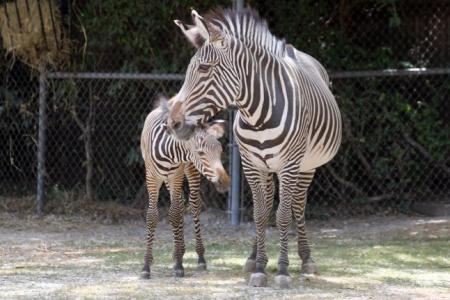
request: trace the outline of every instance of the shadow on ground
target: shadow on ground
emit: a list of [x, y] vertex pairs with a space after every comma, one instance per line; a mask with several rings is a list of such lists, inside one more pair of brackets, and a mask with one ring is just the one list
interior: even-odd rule
[[40, 297], [81, 298], [178, 298], [182, 299], [203, 298], [234, 298], [238, 299], [265, 298], [305, 299], [316, 298], [337, 298], [408, 299], [415, 298], [444, 299], [450, 295], [450, 259], [447, 252], [450, 247], [450, 218], [391, 217], [309, 222], [313, 253], [321, 275], [310, 278], [299, 277], [300, 262], [296, 253], [295, 237], [290, 238], [290, 272], [293, 277], [292, 287], [287, 290], [274, 289], [273, 279], [275, 274], [278, 249], [278, 234], [275, 228], [268, 229], [269, 277], [269, 288], [254, 288], [246, 286], [248, 275], [242, 273], [241, 268], [249, 252], [253, 230], [252, 224], [245, 224], [236, 229], [227, 225], [226, 216], [219, 212], [210, 211], [202, 215], [208, 271], [196, 271], [196, 255], [194, 251], [192, 219], [186, 214], [186, 231], [187, 251], [185, 257], [185, 278], [173, 278], [171, 266], [172, 239], [170, 227], [164, 219], [158, 226], [154, 255], [155, 259], [150, 280], [139, 279], [145, 241], [145, 224], [141, 221], [112, 225], [101, 224], [81, 218], [50, 216], [40, 220], [29, 217], [18, 218], [12, 215], [3, 215], [0, 222], [1, 229], [0, 250], [0, 298]]

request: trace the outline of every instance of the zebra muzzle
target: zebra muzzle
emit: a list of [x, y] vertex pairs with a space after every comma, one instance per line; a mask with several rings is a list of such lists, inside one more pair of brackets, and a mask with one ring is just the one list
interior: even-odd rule
[[223, 193], [228, 192], [230, 188], [230, 178], [227, 173], [224, 169], [216, 169], [216, 171], [218, 178], [217, 182], [215, 182], [215, 186], [218, 192]]

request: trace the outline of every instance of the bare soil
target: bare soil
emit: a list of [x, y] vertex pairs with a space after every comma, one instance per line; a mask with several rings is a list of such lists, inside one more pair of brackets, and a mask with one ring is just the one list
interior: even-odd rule
[[172, 239], [170, 226], [164, 218], [158, 225], [151, 279], [143, 280], [139, 278], [145, 244], [145, 225], [142, 219], [116, 224], [107, 224], [80, 217], [68, 217], [49, 215], [40, 220], [30, 216], [19, 216], [5, 213], [0, 215], [0, 299], [37, 298], [68, 299], [276, 299], [450, 299], [450, 218], [410, 217], [405, 216], [341, 220], [313, 221], [308, 223], [313, 254], [321, 274], [315, 277], [302, 278], [299, 274], [300, 262], [296, 253], [295, 235], [290, 238], [290, 270], [293, 280], [291, 288], [284, 290], [275, 289], [273, 279], [275, 274], [278, 245], [278, 234], [276, 228], [268, 228], [268, 250], [270, 257], [268, 268], [269, 286], [264, 288], [247, 287], [248, 275], [240, 271], [249, 252], [253, 233], [253, 224], [249, 223], [236, 227], [229, 226], [225, 213], [210, 210], [202, 214], [203, 234], [206, 246], [207, 271], [196, 271], [196, 256], [193, 244], [193, 225], [189, 214], [185, 218], [185, 227], [187, 250], [185, 257], [185, 278], [174, 278], [171, 259]]

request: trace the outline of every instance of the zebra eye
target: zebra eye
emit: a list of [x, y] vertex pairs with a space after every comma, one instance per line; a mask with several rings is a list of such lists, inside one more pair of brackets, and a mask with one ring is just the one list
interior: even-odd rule
[[198, 68], [198, 71], [202, 73], [204, 73], [208, 72], [211, 66], [212, 65], [206, 64], [200, 64]]
[[200, 156], [204, 156], [205, 154], [205, 152], [203, 151], [198, 151], [198, 153]]

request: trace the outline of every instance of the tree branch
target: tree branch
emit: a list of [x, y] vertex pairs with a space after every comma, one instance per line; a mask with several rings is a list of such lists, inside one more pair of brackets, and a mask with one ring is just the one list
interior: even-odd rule
[[86, 127], [85, 125], [79, 117], [76, 111], [75, 106], [72, 106], [70, 112], [73, 118], [80, 129], [82, 130], [83, 134], [84, 135], [86, 131]]
[[360, 146], [359, 148], [356, 142], [355, 143], [356, 139], [352, 132], [351, 123], [349, 119], [345, 114], [346, 113], [342, 113], [342, 117], [344, 130], [343, 130], [346, 135], [347, 135], [351, 145], [353, 149], [356, 153], [356, 155], [361, 162], [364, 169], [368, 176], [373, 177], [372, 167], [364, 155], [361, 151]]
[[388, 194], [384, 194], [376, 196], [369, 197], [363, 202], [366, 203], [374, 203], [379, 202], [393, 197], [396, 195], [393, 193], [386, 193]]
[[344, 179], [337, 175], [333, 168], [331, 166], [327, 165], [326, 164], [326, 168], [330, 173], [334, 179], [343, 185], [349, 188], [350, 188], [356, 192], [361, 195], [362, 195], [366, 194], [357, 186], [353, 183]]
[[416, 141], [412, 138], [406, 133], [403, 133], [403, 136], [407, 143], [409, 144], [426, 158], [435, 164], [441, 169], [448, 175], [450, 176], [450, 168], [447, 167], [444, 162], [435, 161], [423, 145]]

